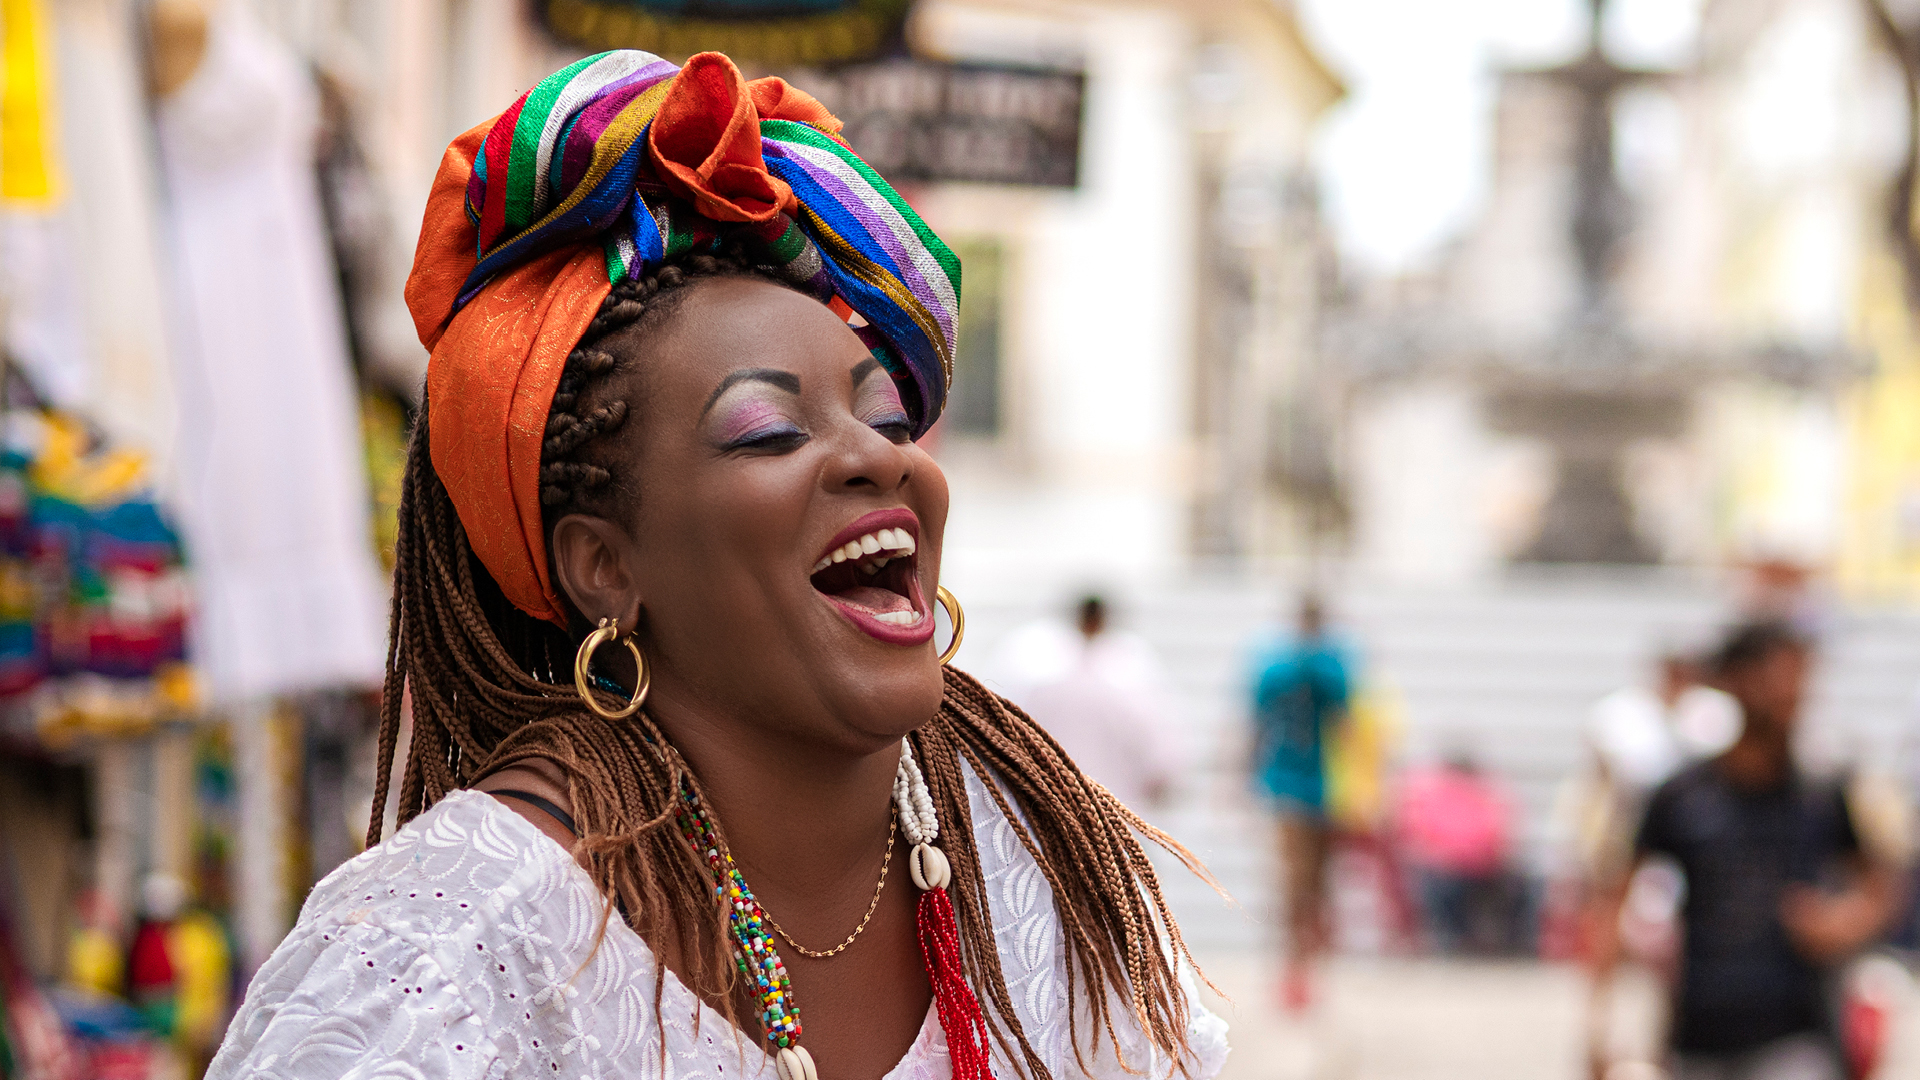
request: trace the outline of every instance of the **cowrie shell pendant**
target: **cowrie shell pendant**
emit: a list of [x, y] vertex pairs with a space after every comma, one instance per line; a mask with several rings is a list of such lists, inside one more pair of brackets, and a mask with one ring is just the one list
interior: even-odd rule
[[775, 1057], [776, 1072], [779, 1080], [818, 1080], [817, 1071], [810, 1054], [804, 1047], [794, 1046], [780, 1049]]
[[951, 881], [951, 870], [949, 862], [941, 850], [926, 843], [916, 844], [909, 855], [909, 872], [916, 887], [923, 891], [947, 888]]

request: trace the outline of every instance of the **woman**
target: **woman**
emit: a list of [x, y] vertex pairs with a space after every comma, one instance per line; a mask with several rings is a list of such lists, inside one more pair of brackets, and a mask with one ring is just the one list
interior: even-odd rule
[[948, 491], [937, 465], [913, 442], [937, 419], [950, 367], [960, 268], [944, 244], [835, 136], [839, 125], [818, 103], [774, 78], [747, 83], [726, 57], [702, 53], [680, 69], [644, 53], [614, 51], [570, 65], [449, 147], [427, 210], [408, 299], [431, 355], [427, 413], [413, 442], [401, 514], [380, 777], [399, 751], [403, 691], [412, 701], [394, 834], [317, 886], [292, 934], [257, 976], [211, 1076], [413, 1076], [769, 1076], [785, 1080], [1217, 1073], [1225, 1027], [1192, 1001], [1186, 951], [1134, 831], [1171, 846], [1080, 773], [1035, 725], [935, 655], [933, 609]]

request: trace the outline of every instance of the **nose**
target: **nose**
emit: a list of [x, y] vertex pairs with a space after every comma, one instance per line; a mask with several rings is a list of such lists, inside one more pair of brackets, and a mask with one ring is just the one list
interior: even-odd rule
[[895, 443], [881, 432], [850, 416], [836, 430], [834, 451], [828, 456], [822, 483], [828, 491], [837, 493], [866, 492], [882, 494], [890, 493], [902, 487], [912, 478], [914, 471], [913, 456], [906, 452], [906, 445]]

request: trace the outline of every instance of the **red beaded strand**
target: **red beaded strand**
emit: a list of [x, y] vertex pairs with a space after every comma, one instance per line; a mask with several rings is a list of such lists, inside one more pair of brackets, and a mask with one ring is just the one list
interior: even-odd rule
[[[917, 849], [909, 857], [917, 883], [926, 886], [916, 907], [917, 938], [933, 992], [935, 1009], [947, 1041], [953, 1080], [992, 1080], [990, 1036], [981, 1003], [966, 979], [955, 910], [947, 889], [951, 869], [932, 843], [938, 838], [938, 823], [924, 778], [905, 743], [894, 791], [902, 826]], [[736, 962], [742, 974], [753, 981], [769, 1052], [797, 1051], [801, 1032], [799, 1012], [788, 975], [768, 931], [770, 923], [725, 847], [707, 812], [689, 786], [682, 785], [679, 823], [684, 836], [707, 862], [716, 880], [716, 895], [727, 900], [730, 929], [738, 951]], [[937, 872], [924, 869], [928, 859], [935, 860]]]
[[915, 883], [924, 890], [917, 906], [916, 923], [923, 960], [934, 994], [936, 1011], [947, 1040], [954, 1080], [992, 1080], [989, 1037], [986, 1020], [977, 996], [966, 979], [956, 915], [947, 887], [951, 879], [951, 866], [934, 844], [939, 834], [939, 819], [923, 774], [913, 755], [911, 742], [904, 742], [894, 792], [902, 826], [914, 848], [908, 857]]
[[928, 890], [921, 895], [917, 910], [918, 936], [925, 966], [934, 991], [935, 1007], [947, 1040], [954, 1080], [992, 1080], [988, 1029], [981, 1005], [965, 977], [955, 911], [945, 887]]

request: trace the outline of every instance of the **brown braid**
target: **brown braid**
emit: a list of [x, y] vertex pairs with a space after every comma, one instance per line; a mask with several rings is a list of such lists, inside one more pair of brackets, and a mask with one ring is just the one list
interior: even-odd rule
[[[514, 609], [474, 556], [449, 495], [430, 463], [427, 412], [423, 409], [410, 448], [400, 508], [387, 669], [369, 845], [379, 842], [402, 722], [403, 691], [411, 694], [412, 733], [401, 770], [396, 815], [404, 824], [454, 790], [516, 763], [538, 757], [561, 768], [594, 880], [644, 938], [678, 956], [687, 986], [737, 1022], [743, 1015], [722, 906], [704, 864], [672, 825], [681, 784], [699, 785], [645, 710], [622, 723], [607, 722], [583, 708], [571, 683], [571, 663], [581, 637]], [[1038, 725], [969, 676], [948, 669], [942, 707], [914, 737], [943, 828], [969, 981], [985, 989], [998, 1043], [1032, 1080], [1050, 1077], [1017, 1017], [996, 947], [965, 788], [965, 767], [981, 777], [1051, 885], [1068, 948], [1069, 1001], [1084, 996], [1098, 1038], [1113, 1037], [1112, 1010], [1122, 1002], [1157, 1052], [1187, 1068], [1188, 1002], [1177, 981], [1177, 964], [1192, 961], [1137, 834], [1164, 846], [1204, 878], [1208, 875], [1182, 847], [1132, 813], [1082, 772]], [[569, 512], [604, 513], [624, 492], [594, 442], [624, 425], [630, 403], [606, 399], [605, 381], [627, 358], [599, 346], [608, 335], [667, 315], [688, 279], [754, 273], [740, 257], [699, 256], [614, 289], [564, 367], [542, 446], [541, 499], [547, 527]], [[667, 966], [656, 969], [656, 1000]]]

